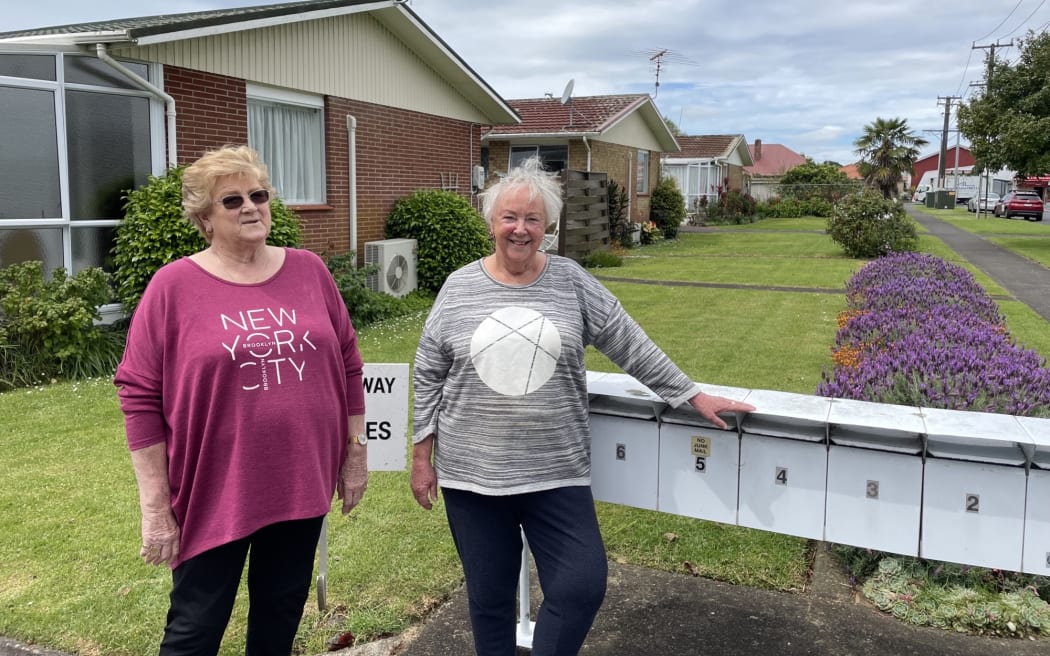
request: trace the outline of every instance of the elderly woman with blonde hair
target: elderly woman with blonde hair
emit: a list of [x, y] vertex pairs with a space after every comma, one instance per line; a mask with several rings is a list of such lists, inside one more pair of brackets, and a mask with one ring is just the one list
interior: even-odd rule
[[426, 321], [415, 360], [415, 406], [411, 487], [418, 504], [430, 510], [441, 491], [452, 536], [464, 568], [476, 653], [482, 656], [512, 656], [515, 652], [515, 596], [523, 531], [536, 564], [543, 596], [533, 635], [533, 656], [570, 656], [578, 653], [605, 595], [607, 564], [590, 488], [590, 442], [584, 349], [591, 344], [674, 406], [688, 403], [715, 425], [726, 426], [716, 413], [750, 411], [752, 406], [703, 393], [644, 333], [606, 287], [571, 260], [539, 250], [547, 227], [560, 216], [562, 201], [560, 182], [532, 158], [482, 194], [483, 214], [494, 240], [494, 253], [455, 271], [445, 282]]
[[183, 172], [184, 215], [206, 237], [206, 249], [163, 266], [151, 279], [131, 320], [125, 353], [115, 377], [142, 509], [140, 556], [148, 563], [172, 568], [170, 605], [160, 651], [162, 655], [216, 654], [247, 562], [249, 611], [245, 652], [288, 656], [308, 595], [318, 537], [336, 491], [345, 514], [360, 501], [368, 481], [361, 360], [348, 311], [324, 263], [310, 251], [269, 246], [271, 189], [266, 166], [254, 150], [241, 145], [208, 152]]

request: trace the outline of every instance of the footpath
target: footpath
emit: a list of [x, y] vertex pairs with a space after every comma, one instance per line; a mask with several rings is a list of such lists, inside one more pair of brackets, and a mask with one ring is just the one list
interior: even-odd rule
[[[836, 558], [819, 544], [809, 585], [801, 592], [773, 592], [610, 562], [607, 596], [581, 653], [587, 656], [874, 656], [1042, 656], [1050, 655], [1050, 639], [1024, 640], [982, 637], [908, 625], [873, 608], [855, 594]], [[976, 236], [908, 207], [909, 214], [974, 266], [985, 272], [1012, 296], [1050, 321], [1050, 271]], [[331, 653], [349, 656], [467, 656], [474, 654], [465, 590], [461, 589], [423, 623], [399, 636]], [[0, 638], [0, 656], [67, 656]], [[533, 573], [531, 595], [533, 619], [542, 594]], [[519, 656], [530, 652], [518, 649]]]

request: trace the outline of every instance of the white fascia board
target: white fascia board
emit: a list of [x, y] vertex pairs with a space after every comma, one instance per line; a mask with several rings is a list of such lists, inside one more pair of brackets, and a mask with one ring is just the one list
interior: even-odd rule
[[481, 141], [499, 140], [502, 141], [513, 141], [547, 139], [596, 138], [601, 136], [601, 132], [589, 131], [591, 132], [558, 132], [554, 133], [550, 132], [532, 133], [490, 133], [482, 136]]
[[240, 21], [194, 29], [145, 36], [134, 40], [135, 45], [148, 45], [207, 37], [236, 32], [284, 25], [290, 23], [306, 21], [373, 11], [388, 8], [397, 4], [392, 0], [383, 1], [362, 5], [357, 5], [262, 18]]

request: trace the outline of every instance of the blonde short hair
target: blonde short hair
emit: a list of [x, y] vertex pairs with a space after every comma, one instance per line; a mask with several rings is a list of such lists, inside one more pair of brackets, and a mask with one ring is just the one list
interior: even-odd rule
[[550, 173], [545, 170], [541, 160], [533, 156], [511, 170], [497, 182], [480, 194], [483, 217], [491, 229], [497, 200], [506, 192], [525, 188], [529, 190], [529, 199], [540, 197], [544, 208], [546, 228], [559, 221], [563, 204], [562, 186], [557, 174]]
[[185, 217], [208, 239], [203, 223], [214, 202], [213, 196], [218, 179], [227, 176], [248, 176], [257, 179], [261, 187], [273, 192], [269, 179], [267, 167], [255, 150], [245, 145], [234, 146], [229, 145], [206, 153], [184, 170], [182, 177], [182, 204]]

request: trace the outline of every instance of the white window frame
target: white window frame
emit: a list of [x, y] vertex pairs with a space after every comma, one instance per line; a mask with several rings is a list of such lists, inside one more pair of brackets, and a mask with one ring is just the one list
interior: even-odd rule
[[[266, 145], [258, 143], [261, 136], [252, 134], [249, 120], [249, 144], [258, 150], [269, 168], [271, 181], [281, 199], [288, 205], [326, 205], [327, 174], [325, 163], [325, 117], [323, 96], [289, 89], [248, 82], [246, 86], [247, 100], [316, 110], [318, 119], [315, 144], [284, 144], [282, 161], [271, 161], [277, 156], [270, 153]], [[284, 171], [295, 171], [297, 175], [302, 174], [303, 148], [314, 151], [309, 157], [314, 158], [311, 167], [314, 172], [306, 171], [307, 178], [304, 184], [296, 185], [286, 179]], [[298, 185], [302, 190], [295, 190]]]
[[651, 154], [648, 150], [639, 149], [637, 152], [636, 167], [636, 194], [650, 194], [650, 176]]
[[[158, 177], [165, 172], [164, 149], [164, 108], [162, 103], [150, 93], [140, 89], [111, 87], [67, 82], [65, 76], [65, 56], [85, 56], [78, 50], [59, 47], [49, 48], [4, 45], [0, 50], [6, 54], [40, 54], [55, 58], [56, 80], [43, 80], [24, 78], [0, 77], [0, 82], [5, 86], [46, 91], [53, 94], [57, 143], [57, 159], [62, 215], [46, 219], [0, 219], [0, 228], [28, 229], [56, 228], [61, 230], [62, 255], [61, 266], [72, 274], [88, 266], [102, 266], [101, 262], [74, 262], [72, 250], [72, 232], [81, 228], [115, 227], [120, 223], [120, 217], [86, 220], [71, 217], [68, 145], [66, 131], [66, 90], [144, 98], [149, 101], [149, 137], [151, 154], [150, 173]], [[163, 86], [163, 67], [156, 63], [147, 63], [151, 83], [159, 87]], [[112, 304], [102, 307], [104, 313], [119, 306]]]

